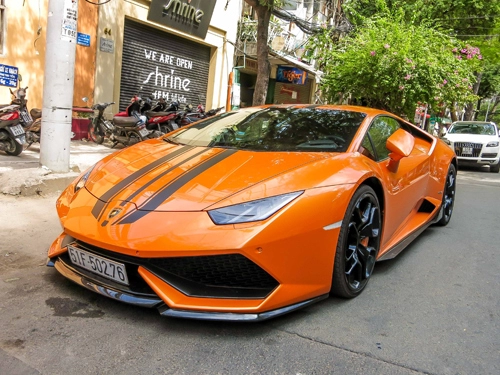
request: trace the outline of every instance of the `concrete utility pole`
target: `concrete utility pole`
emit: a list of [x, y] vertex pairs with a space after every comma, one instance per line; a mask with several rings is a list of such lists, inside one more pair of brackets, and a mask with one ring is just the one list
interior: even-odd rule
[[49, 0], [45, 65], [44, 76], [43, 104], [40, 151], [40, 165], [56, 172], [69, 172], [70, 166], [70, 148], [72, 113], [74, 81], [74, 71], [76, 48], [78, 8], [78, 0]]

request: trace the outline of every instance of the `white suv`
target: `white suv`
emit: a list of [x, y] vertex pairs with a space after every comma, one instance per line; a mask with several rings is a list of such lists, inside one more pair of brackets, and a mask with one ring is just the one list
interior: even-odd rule
[[443, 141], [449, 145], [456, 153], [459, 165], [471, 165], [475, 166], [490, 165], [490, 172], [498, 173], [500, 169], [499, 141], [500, 141], [497, 125], [492, 122], [470, 121], [458, 121], [451, 124], [443, 137]]

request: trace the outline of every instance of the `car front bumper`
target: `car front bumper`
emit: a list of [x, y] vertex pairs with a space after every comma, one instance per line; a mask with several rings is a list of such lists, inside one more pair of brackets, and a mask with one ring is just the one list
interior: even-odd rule
[[101, 295], [118, 301], [137, 306], [151, 308], [158, 308], [160, 315], [170, 317], [217, 321], [230, 321], [251, 322], [267, 320], [299, 309], [320, 301], [327, 298], [328, 294], [323, 295], [280, 308], [269, 311], [258, 313], [213, 312], [175, 309], [171, 308], [161, 299], [153, 294], [149, 295], [139, 294], [114, 288], [99, 282], [85, 275], [80, 271], [60, 258], [52, 259], [49, 258], [46, 265], [50, 267], [55, 267], [60, 274], [77, 284]]

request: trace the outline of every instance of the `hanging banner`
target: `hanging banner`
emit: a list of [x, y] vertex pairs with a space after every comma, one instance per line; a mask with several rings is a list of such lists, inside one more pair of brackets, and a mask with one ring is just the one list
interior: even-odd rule
[[277, 82], [297, 84], [303, 85], [306, 81], [307, 76], [307, 72], [304, 71], [297, 68], [292, 67], [278, 66], [277, 71], [276, 80]]
[[152, 0], [149, 10], [148, 16], [148, 20], [154, 22], [161, 24], [204, 39], [206, 36], [213, 12], [215, 6], [216, 0]]
[[62, 22], [61, 37], [62, 40], [73, 42], [76, 42], [77, 38], [77, 29], [78, 7], [78, 0], [65, 0], [64, 2]]

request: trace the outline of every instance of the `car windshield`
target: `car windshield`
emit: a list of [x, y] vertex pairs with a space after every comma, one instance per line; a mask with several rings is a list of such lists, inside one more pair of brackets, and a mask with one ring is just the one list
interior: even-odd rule
[[454, 124], [450, 129], [448, 133], [453, 134], [465, 134], [486, 135], [496, 135], [496, 130], [493, 124], [489, 124], [467, 123], [462, 124]]
[[258, 108], [249, 108], [223, 114], [198, 123], [180, 131], [164, 139], [168, 141], [186, 145], [210, 147], [221, 147], [259, 151], [292, 151], [345, 152], [366, 115], [365, 113], [341, 110], [333, 110], [309, 108], [271, 108], [266, 109]]

